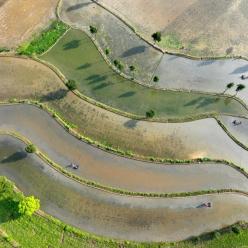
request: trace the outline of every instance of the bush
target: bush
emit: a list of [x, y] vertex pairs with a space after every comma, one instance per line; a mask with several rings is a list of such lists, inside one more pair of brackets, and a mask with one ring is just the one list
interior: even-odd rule
[[159, 81], [159, 77], [158, 76], [154, 76], [153, 80], [154, 82], [158, 82]]
[[35, 153], [36, 152], [36, 148], [34, 144], [28, 144], [30, 145], [26, 146], [25, 150], [27, 151], [25, 152], [31, 153]]
[[90, 31], [92, 34], [96, 34], [98, 30], [97, 29], [96, 27], [92, 26], [90, 26]]
[[240, 234], [240, 228], [236, 226], [233, 226], [232, 228], [232, 232], [234, 232], [236, 234]]
[[146, 112], [146, 117], [149, 118], [153, 118], [155, 116], [155, 112], [152, 110], [150, 110]]
[[105, 49], [105, 54], [108, 55], [110, 54], [110, 50], [108, 49], [109, 48]]
[[33, 196], [28, 196], [30, 197], [25, 197], [19, 202], [18, 207], [18, 213], [22, 215], [24, 215], [31, 216], [35, 211], [39, 210], [40, 206], [40, 201]]
[[76, 81], [74, 80], [68, 80], [67, 84], [66, 82], [66, 86], [67, 86], [69, 90], [75, 90], [77, 87]]

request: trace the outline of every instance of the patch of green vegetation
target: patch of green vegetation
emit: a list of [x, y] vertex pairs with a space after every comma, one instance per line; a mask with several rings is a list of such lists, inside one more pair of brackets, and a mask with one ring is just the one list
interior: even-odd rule
[[24, 44], [20, 46], [17, 50], [18, 53], [24, 55], [29, 55], [27, 56], [34, 55], [34, 54], [39, 55], [43, 53], [49, 49], [52, 45], [54, 45], [57, 40], [68, 30], [68, 26], [62, 22], [60, 21], [54, 21], [50, 26], [50, 27], [29, 43]]
[[166, 48], [177, 49], [181, 49], [183, 47], [182, 43], [179, 39], [175, 34], [167, 34], [163, 36], [161, 42], [161, 46]]
[[0, 47], [0, 53], [5, 52], [9, 52], [11, 50], [5, 47]]
[[36, 148], [35, 145], [31, 144], [30, 144], [25, 148], [26, 152], [31, 153], [35, 153], [36, 152]]
[[118, 247], [127, 248], [196, 248], [219, 248], [240, 247], [248, 245], [248, 230], [246, 224], [241, 225], [237, 225], [187, 241], [175, 243], [140, 243], [124, 241], [117, 241], [110, 239], [95, 236], [64, 224], [58, 220], [51, 217], [46, 217], [37, 214], [30, 216], [25, 215], [21, 216], [16, 215], [16, 210], [17, 202], [24, 198], [21, 193], [14, 191], [14, 185], [4, 177], [0, 177], [0, 229], [7, 233], [7, 237], [0, 236], [0, 245], [4, 248], [13, 247], [13, 245], [9, 245], [14, 241], [22, 247], [29, 248], [62, 247], [61, 248], [82, 248], [86, 247], [95, 248], [114, 248]]
[[[40, 58], [49, 62], [58, 68], [65, 75], [67, 79], [74, 79], [77, 83], [77, 89], [84, 95], [115, 109], [141, 117], [145, 117], [148, 110], [151, 109], [156, 113], [156, 119], [179, 119], [198, 116], [204, 114], [214, 114], [247, 115], [247, 111], [238, 101], [233, 98], [226, 102], [227, 97], [218, 95], [212, 95], [187, 92], [178, 92], [158, 90], [142, 86], [122, 77], [109, 67], [88, 36], [80, 30], [76, 30], [70, 29], [52, 49]], [[118, 66], [118, 59], [114, 63]]]

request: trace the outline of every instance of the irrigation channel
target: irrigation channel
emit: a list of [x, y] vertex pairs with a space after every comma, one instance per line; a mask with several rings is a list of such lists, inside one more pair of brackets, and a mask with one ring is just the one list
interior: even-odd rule
[[[228, 225], [240, 220], [248, 221], [247, 210], [248, 212], [248, 199], [246, 196], [237, 194], [227, 194], [209, 195], [179, 198], [151, 198], [133, 197], [125, 196], [103, 191], [85, 186], [74, 181], [66, 177], [53, 169], [42, 161], [34, 154], [27, 154], [24, 149], [25, 147], [22, 142], [11, 137], [2, 135], [0, 138], [0, 174], [6, 176], [11, 180], [26, 194], [32, 194], [41, 199], [41, 209], [69, 224], [70, 224], [96, 234], [116, 238], [141, 241], [163, 241], [180, 240], [209, 231], [220, 228], [224, 225]], [[212, 202], [213, 208], [205, 208], [201, 205], [206, 202]]]

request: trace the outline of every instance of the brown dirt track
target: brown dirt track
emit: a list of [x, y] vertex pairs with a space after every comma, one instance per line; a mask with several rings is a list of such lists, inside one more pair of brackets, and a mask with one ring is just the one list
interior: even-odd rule
[[150, 39], [150, 34], [161, 29], [164, 35], [171, 34], [176, 36], [182, 43], [184, 49], [174, 50], [163, 44], [164, 47], [171, 51], [177, 51], [192, 55], [201, 56], [223, 56], [227, 54], [248, 56], [247, 47], [248, 41], [248, 37], [245, 32], [248, 22], [248, 0], [187, 0], [183, 1], [179, 0], [115, 0], [100, 0], [98, 1], [121, 16], [134, 26], [143, 36]]
[[50, 21], [52, 19], [56, 16], [55, 12], [58, 1], [59, 0], [0, 0], [0, 28], [1, 32], [0, 41], [0, 47], [6, 47], [10, 48], [15, 47], [22, 42], [27, 39], [35, 32], [47, 25]]

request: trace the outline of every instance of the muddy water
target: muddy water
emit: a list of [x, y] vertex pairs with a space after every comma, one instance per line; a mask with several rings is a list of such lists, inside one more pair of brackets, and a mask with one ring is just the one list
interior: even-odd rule
[[[0, 129], [7, 130], [16, 131], [28, 138], [35, 144], [53, 160], [60, 164], [66, 169], [71, 171], [79, 175], [84, 178], [95, 181], [108, 186], [139, 192], [177, 192], [194, 191], [212, 189], [222, 189], [229, 188], [247, 191], [248, 186], [246, 177], [231, 167], [221, 164], [171, 165], [160, 165], [132, 160], [117, 156], [103, 151], [93, 147], [78, 140], [67, 132], [53, 119], [44, 111], [36, 107], [29, 105], [15, 105], [11, 106], [0, 106]], [[192, 128], [190, 126], [183, 131], [188, 135], [189, 141], [185, 138], [187, 142], [183, 147], [190, 144]], [[80, 165], [78, 170], [73, 170], [67, 166], [72, 162]], [[172, 132], [176, 130], [184, 139], [185, 134], [177, 126]], [[226, 142], [227, 150], [226, 154], [231, 151]], [[204, 142], [205, 150], [207, 149], [207, 142]], [[167, 130], [167, 124], [164, 124], [164, 130]], [[189, 124], [178, 124], [182, 127]], [[218, 129], [218, 125], [211, 126]], [[239, 146], [234, 147], [240, 150]], [[170, 139], [175, 139], [173, 135]], [[238, 159], [238, 154], [234, 156]], [[222, 136], [226, 137], [225, 132]], [[194, 156], [197, 156], [197, 148], [196, 153]], [[172, 134], [168, 133], [169, 137]]]
[[[240, 220], [248, 221], [248, 198], [242, 195], [228, 194], [223, 194], [174, 199], [142, 198], [121, 196], [101, 191], [81, 185], [63, 176], [41, 161], [34, 155], [26, 154], [24, 150], [24, 145], [19, 141], [8, 136], [0, 136], [0, 174], [6, 176], [16, 184], [25, 194], [34, 195], [41, 199], [41, 208], [48, 213], [68, 223], [83, 229], [100, 235], [104, 235], [115, 238], [145, 241], [154, 241], [177, 240], [182, 239], [231, 224]], [[201, 204], [209, 201], [213, 203], [213, 207], [209, 209], [199, 207]]]

